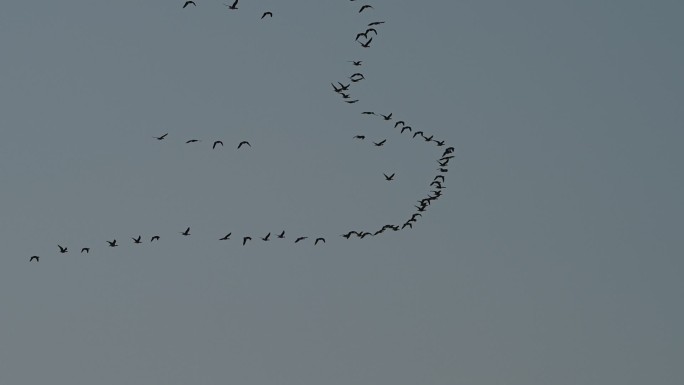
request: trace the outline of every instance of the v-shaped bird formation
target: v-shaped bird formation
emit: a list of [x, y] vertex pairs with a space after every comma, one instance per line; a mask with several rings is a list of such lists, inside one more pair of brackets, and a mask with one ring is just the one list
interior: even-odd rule
[[[393, 112], [382, 113], [366, 110], [360, 114], [377, 120], [378, 124], [388, 124], [395, 130], [394, 135], [401, 135], [407, 132], [411, 134], [416, 143], [431, 144], [436, 147], [440, 147], [436, 161], [439, 167], [431, 182], [427, 187], [428, 192], [413, 204], [415, 211], [407, 213], [405, 222], [397, 224], [387, 224], [378, 229], [368, 230], [356, 229], [347, 231], [339, 235], [343, 239], [375, 237], [389, 230], [394, 232], [412, 228], [435, 201], [441, 198], [445, 185], [449, 162], [454, 158], [454, 147], [446, 147], [445, 140], [439, 140], [421, 130], [414, 131], [412, 126], [406, 124], [405, 120], [395, 120]], [[340, 96], [346, 104], [355, 104], [362, 101], [352, 96], [354, 84], [366, 80], [366, 75], [357, 69], [364, 66], [365, 60], [354, 59], [346, 61], [358, 70], [344, 77], [349, 83], [338, 81], [331, 82], [334, 93]], [[360, 31], [355, 33], [353, 40], [359, 43], [361, 48], [370, 48], [373, 41], [380, 37], [380, 30], [385, 21], [371, 21]], [[249, 247], [255, 239], [259, 242], [268, 242], [272, 241], [285, 242], [286, 230], [280, 230], [272, 240], [270, 231], [263, 236], [247, 234], [242, 235], [237, 241], [244, 247]], [[298, 244], [309, 242], [313, 246], [326, 245], [326, 237], [319, 235], [312, 236], [300, 234], [291, 238], [291, 244]], [[102, 246], [114, 248], [120, 246], [116, 239], [102, 241], [94, 245], [79, 245], [81, 253], [89, 254]], [[161, 235], [152, 235], [147, 243], [143, 239], [143, 235], [130, 235], [129, 245], [162, 242]], [[218, 151], [224, 148], [224, 141], [218, 137], [208, 140], [211, 150]], [[226, 143], [235, 150], [242, 150], [252, 148], [252, 144], [245, 139], [235, 144]], [[374, 147], [380, 147], [391, 144], [386, 134], [381, 137], [370, 140]], [[362, 4], [356, 14], [367, 15], [377, 11], [372, 4]], [[386, 182], [392, 182], [401, 177], [401, 172], [386, 171], [382, 173]], [[215, 236], [217, 241], [231, 241], [232, 232], [224, 232]], [[203, 145], [204, 140], [196, 138], [183, 138], [184, 142], [189, 145]], [[181, 7], [186, 11], [198, 6], [195, 1], [182, 1]], [[169, 137], [169, 132], [150, 138], [160, 142], [171, 140], [173, 136]], [[192, 237], [191, 227], [185, 226], [184, 231], [179, 231], [174, 236]], [[239, 0], [223, 4], [231, 11], [238, 11]], [[361, 144], [371, 134], [361, 133], [351, 137]], [[69, 247], [58, 244], [54, 252], [67, 255]], [[273, 11], [266, 10], [261, 13], [260, 19], [274, 18]], [[37, 255], [29, 256], [29, 262], [39, 262], [41, 257]]]

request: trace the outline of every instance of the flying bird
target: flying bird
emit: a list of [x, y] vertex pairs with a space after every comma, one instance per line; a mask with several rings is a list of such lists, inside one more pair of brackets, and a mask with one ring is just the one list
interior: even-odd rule
[[384, 21], [375, 21], [377, 22], [372, 22], [368, 24], [368, 27], [372, 27], [373, 26], [383, 24], [386, 22]]
[[237, 7], [238, 0], [235, 0], [233, 4], [231, 5], [225, 4], [224, 2], [224, 5], [228, 7], [230, 9], [235, 10], [239, 9]]
[[212, 149], [215, 149], [218, 143], [219, 144], [222, 146], [224, 145], [222, 141], [218, 140], [216, 140], [213, 144]]
[[362, 65], [362, 61], [355, 61], [351, 60], [353, 61], [348, 61], [350, 62], [355, 66], [360, 66]]
[[251, 144], [247, 141], [243, 141], [241, 142], [240, 142], [237, 148], [239, 149], [244, 145], [246, 144], [247, 145], [250, 147], [251, 147]]
[[141, 242], [141, 237], [140, 235], [136, 238], [132, 237], [133, 240], [135, 244], [139, 244], [143, 242]]
[[374, 8], [370, 5], [363, 5], [359, 10], [358, 12], [361, 13], [363, 10], [368, 9], [372, 9]]
[[357, 99], [353, 100], [345, 101], [346, 103], [351, 104], [357, 103], [360, 100]]
[[269, 238], [271, 234], [270, 231], [265, 237], [261, 237], [262, 240], [265, 241], [269, 241]]
[[354, 136], [354, 139], [358, 139], [362, 140], [366, 138], [365, 137], [364, 135], [358, 135]]
[[233, 232], [229, 233], [223, 237], [218, 240], [229, 240], [232, 233]]
[[113, 241], [107, 241], [107, 242], [109, 245], [109, 247], [115, 247], [119, 246], [115, 243], [117, 242], [115, 238]]
[[307, 236], [302, 236], [304, 237], [299, 237], [293, 242], [296, 243], [297, 243], [308, 238]]
[[392, 119], [392, 115], [394, 114], [391, 113], [388, 115], [379, 114], [384, 118], [384, 120], [388, 121]]
[[383, 140], [379, 142], [373, 142], [374, 145], [379, 147], [384, 145], [386, 141], [386, 139]]
[[182, 8], [186, 8], [188, 5], [193, 4], [191, 5], [196, 6], [195, 2], [191, 0], [185, 2]]
[[150, 241], [151, 242], [156, 241], [154, 240], [159, 240], [160, 238], [160, 237], [156, 235], [152, 237]]
[[395, 122], [394, 128], [395, 126], [395, 128], [400, 125], [405, 126], [405, 122], [402, 120]]
[[400, 133], [402, 133], [406, 130], [408, 130], [410, 132], [412, 131], [412, 127], [410, 126], [405, 126], [401, 129]]
[[325, 243], [325, 239], [321, 237], [317, 238], [316, 239], [314, 245], [318, 244], [319, 241], [323, 241], [321, 242]]
[[369, 32], [374, 32], [376, 36], [378, 34], [377, 30], [374, 28], [367, 28], [365, 32], [366, 36]]
[[277, 236], [278, 238], [283, 239], [284, 237], [285, 232], [284, 230], [279, 234]]
[[445, 141], [441, 141], [435, 140], [433, 141], [437, 144], [436, 145], [440, 147], [445, 145]]
[[390, 175], [389, 176], [383, 173], [384, 176], [387, 181], [392, 181], [395, 175], [395, 173], [393, 173]]
[[39, 258], [41, 257], [37, 256], [33, 255], [35, 256], [31, 256], [29, 261], [32, 262], [30, 261], [36, 260], [34, 261], [39, 262]]
[[373, 38], [371, 37], [370, 39], [365, 42], [367, 43], [360, 43], [362, 47], [367, 48], [369, 47], [371, 42], [372, 42]]
[[59, 249], [60, 249], [60, 253], [66, 253], [68, 252], [68, 248], [67, 247], [63, 247], [60, 245], [58, 245]]
[[191, 140], [187, 140], [186, 143], [186, 144], [199, 142], [199, 140], [195, 139], [189, 139]]
[[190, 234], [190, 227], [188, 227], [184, 232], [180, 232], [181, 234], [185, 236], [189, 236]]
[[371, 111], [365, 111], [363, 112], [362, 113], [362, 114], [367, 115], [375, 115], [375, 113]]
[[243, 240], [242, 245], [244, 246], [248, 240], [252, 240], [252, 238], [248, 236], [246, 236], [242, 238], [244, 239]]
[[164, 134], [158, 137], [153, 137], [158, 140], [162, 140], [166, 138], [165, 137], [169, 134], [167, 133]]
[[91, 248], [85, 247], [81, 249], [81, 253], [82, 253], [84, 252], [89, 253], [90, 249]]
[[262, 19], [267, 16], [273, 17], [271, 16], [273, 16], [272, 12], [268, 11], [267, 11], [263, 13], [261, 17], [261, 19]]

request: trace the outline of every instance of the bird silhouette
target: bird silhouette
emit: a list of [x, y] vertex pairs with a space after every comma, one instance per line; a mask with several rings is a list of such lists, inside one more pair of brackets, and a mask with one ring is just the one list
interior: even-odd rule
[[91, 248], [85, 247], [81, 249], [81, 253], [82, 253], [84, 252], [89, 253], [90, 249]]
[[276, 236], [281, 239], [283, 239], [284, 238], [285, 230], [284, 230], [279, 234]]
[[379, 142], [373, 142], [374, 145], [379, 147], [384, 145], [386, 141], [386, 139], [383, 140]]
[[360, 66], [362, 65], [362, 61], [355, 61], [351, 60], [353, 61], [348, 61], [350, 62], [355, 66]]
[[410, 132], [412, 131], [412, 127], [410, 126], [405, 126], [401, 129], [400, 133], [402, 133], [406, 130], [408, 130]]
[[344, 99], [349, 99], [350, 97], [350, 95], [343, 92], [339, 92], [339, 93], [342, 97]]
[[363, 5], [359, 10], [358, 12], [360, 13], [366, 9], [372, 9], [374, 8], [370, 5]]
[[166, 138], [165, 137], [169, 134], [167, 133], [164, 134], [158, 137], [153, 137], [158, 140], [162, 140]]
[[160, 236], [156, 235], [152, 237], [150, 241], [151, 242], [156, 241], [154, 240], [159, 240], [160, 238]]
[[229, 233], [223, 237], [218, 240], [229, 240], [232, 233], [233, 232]]
[[197, 139], [189, 139], [191, 140], [187, 140], [186, 143], [186, 144], [199, 142], [199, 140]]
[[424, 137], [423, 132], [424, 131], [417, 131], [413, 134], [413, 138], [414, 138], [418, 135], [420, 135]]
[[248, 236], [246, 236], [242, 238], [244, 239], [243, 240], [242, 245], [244, 246], [248, 240], [252, 240], [252, 238]]
[[296, 243], [297, 243], [308, 238], [307, 236], [302, 236], [304, 237], [300, 237], [296, 238], [297, 239], [293, 242]]
[[218, 143], [219, 144], [222, 146], [224, 145], [222, 141], [218, 140], [216, 140], [213, 144], [212, 149], [215, 149]]
[[273, 17], [271, 16], [273, 16], [272, 12], [268, 11], [267, 11], [263, 13], [261, 17], [261, 19], [262, 19], [267, 16]]
[[261, 237], [262, 240], [265, 241], [269, 241], [269, 238], [271, 234], [270, 231], [265, 237]]
[[360, 37], [365, 37], [367, 39], [368, 37], [366, 32], [359, 32], [361, 33], [357, 33], [355, 40], [357, 40], [357, 42]]
[[374, 112], [370, 111], [365, 111], [360, 114], [364, 115], [377, 115]]
[[360, 100], [357, 99], [353, 100], [345, 101], [346, 103], [351, 104], [357, 103]]
[[440, 147], [445, 145], [445, 141], [441, 141], [435, 140], [433, 141], [437, 144], [436, 145]]
[[387, 181], [392, 181], [395, 175], [395, 173], [393, 173], [390, 175], [389, 176], [383, 173], [384, 176]]
[[366, 138], [365, 137], [364, 135], [358, 135], [354, 136], [354, 139], [358, 139], [362, 140]]
[[116, 242], [117, 242], [115, 238], [113, 241], [107, 241], [107, 242], [109, 245], [109, 247], [116, 247], [118, 246]]
[[376, 36], [378, 34], [377, 30], [374, 28], [367, 28], [365, 32], [366, 36], [369, 32], [374, 32]]
[[63, 247], [60, 245], [58, 245], [59, 249], [60, 249], [60, 253], [66, 253], [68, 252], [68, 248], [67, 247]]
[[369, 47], [371, 42], [372, 42], [373, 38], [371, 37], [370, 39], [365, 42], [367, 43], [360, 43], [362, 47], [367, 48]]
[[132, 237], [133, 240], [135, 244], [139, 244], [143, 243], [141, 241], [141, 237], [140, 235], [136, 238]]
[[32, 262], [30, 261], [36, 260], [34, 261], [39, 262], [39, 258], [41, 257], [35, 255], [33, 256], [31, 256], [29, 261]]
[[185, 2], [182, 8], [186, 8], [188, 5], [193, 4], [191, 5], [196, 6], [195, 2], [191, 0]]
[[237, 10], [238, 8], [237, 9], [238, 0], [235, 0], [233, 4], [231, 5], [229, 5], [224, 3], [224, 5], [228, 7], [228, 8], [233, 10]]
[[190, 234], [190, 227], [188, 227], [184, 232], [180, 232], [181, 234], [185, 236], [189, 236]]
[[368, 24], [368, 27], [372, 27], [373, 26], [383, 24], [386, 22], [384, 21], [375, 21], [377, 22], [372, 22]]
[[321, 242], [325, 243], [325, 239], [321, 237], [317, 238], [316, 239], [314, 245], [318, 244], [319, 241], [323, 241]]
[[395, 128], [400, 125], [405, 126], [405, 122], [402, 120], [398, 121], [396, 121], [394, 126]]
[[388, 115], [379, 114], [383, 117], [384, 120], [388, 121], [392, 119], [392, 113], [391, 113]]
[[241, 142], [240, 142], [237, 148], [239, 149], [244, 145], [246, 144], [247, 145], [250, 147], [251, 147], [251, 144], [247, 141], [243, 141]]

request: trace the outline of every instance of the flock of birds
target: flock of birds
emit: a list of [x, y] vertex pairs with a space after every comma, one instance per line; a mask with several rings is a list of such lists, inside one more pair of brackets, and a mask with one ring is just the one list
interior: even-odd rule
[[[418, 200], [414, 206], [415, 210], [408, 214], [406, 221], [398, 224], [386, 224], [379, 228], [368, 230], [350, 230], [339, 235], [348, 240], [353, 236], [360, 239], [377, 236], [387, 231], [399, 231], [413, 227], [428, 209], [432, 203], [440, 198], [445, 187], [446, 177], [450, 160], [454, 158], [454, 147], [446, 147], [436, 160], [438, 164], [437, 173], [428, 187], [429, 192]], [[388, 122], [401, 135], [407, 132], [414, 138], [440, 148], [445, 146], [445, 141], [436, 139], [432, 134], [428, 135], [423, 130], [415, 130], [403, 120], [395, 120], [392, 112], [387, 114], [377, 113], [373, 111], [362, 111], [363, 116], [380, 118], [380, 122]], [[360, 100], [352, 97], [352, 88], [355, 83], [365, 80], [364, 74], [357, 71], [347, 77], [348, 83], [337, 81], [331, 83], [334, 93], [338, 94], [346, 104], [357, 104]], [[367, 24], [363, 31], [356, 33], [355, 40], [364, 48], [369, 48], [374, 37], [378, 36], [377, 27], [385, 23], [385, 21], [375, 21]], [[327, 241], [322, 235], [312, 238], [314, 245], [322, 244]], [[240, 243], [245, 246], [254, 239], [250, 235], [243, 235]], [[387, 137], [372, 142], [374, 146], [379, 147], [384, 146], [387, 142]], [[295, 245], [310, 238], [310, 236], [300, 235], [294, 238]], [[358, 13], [374, 9], [373, 5], [365, 4], [360, 7]], [[387, 182], [394, 181], [396, 173], [382, 174]], [[142, 236], [130, 237], [134, 245], [143, 243]], [[105, 241], [108, 246], [113, 248], [119, 246], [117, 239]], [[69, 252], [68, 247], [57, 244], [59, 253], [64, 254]], [[230, 4], [223, 4], [231, 10], [237, 10], [238, 0]], [[257, 238], [264, 242], [271, 241], [271, 231], [264, 236]], [[348, 60], [355, 67], [363, 66], [363, 60]], [[232, 231], [217, 239], [221, 241], [227, 241], [231, 239]], [[219, 144], [222, 148], [224, 143], [220, 140], [213, 140], [212, 149], [216, 149]], [[185, 237], [190, 236], [190, 226], [178, 233]], [[189, 0], [184, 2], [182, 8], [186, 8], [191, 5], [196, 6], [195, 1]], [[237, 149], [247, 146], [252, 147], [248, 141], [242, 141], [237, 145]], [[152, 243], [161, 240], [160, 235], [153, 235], [148, 242]], [[352, 137], [356, 140], [366, 140], [366, 134], [359, 134]], [[274, 16], [271, 11], [267, 11], [262, 14], [261, 19]], [[189, 144], [203, 142], [199, 139], [187, 139], [185, 143]], [[279, 239], [285, 239], [285, 229], [274, 236]], [[90, 253], [91, 247], [81, 247], [80, 253]], [[153, 138], [159, 141], [165, 140], [168, 133]], [[34, 255], [28, 260], [39, 262], [40, 256]]]

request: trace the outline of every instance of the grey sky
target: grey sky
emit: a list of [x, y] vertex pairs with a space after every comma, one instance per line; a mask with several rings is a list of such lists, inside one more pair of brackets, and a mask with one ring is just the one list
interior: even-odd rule
[[[682, 151], [682, 3], [673, 1], [367, 1], [243, 1], [233, 13], [218, 1], [196, 0], [198, 7], [181, 9], [182, 1], [41, 1], [8, 1], [0, 15], [0, 134], [0, 244], [0, 383], [5, 384], [378, 384], [682, 384], [684, 352], [681, 243], [684, 187]], [[337, 235], [352, 228], [374, 228], [406, 219], [432, 179], [441, 149], [400, 135], [386, 123], [360, 115], [365, 109], [389, 114], [456, 147], [444, 194], [413, 229], [371, 239], [347, 241]], [[352, 88], [360, 103], [348, 106], [333, 93], [329, 82], [342, 81], [358, 69], [367, 77]], [[369, 50], [354, 43], [354, 35], [374, 20], [386, 20]], [[295, 235], [326, 236], [326, 245], [291, 244]], [[256, 237], [286, 229], [287, 241], [257, 242]], [[132, 245], [131, 236], [161, 235], [159, 244]], [[256, 238], [247, 248], [238, 244], [243, 234]], [[254, 148], [235, 151], [240, 140], [249, 140]], [[227, 144], [221, 151], [209, 149], [216, 138]], [[111, 250], [104, 241], [115, 238], [123, 245]], [[385, 147], [374, 148], [369, 141], [387, 138]], [[273, 10], [273, 19], [258, 20], [264, 10]], [[69, 246], [69, 254], [58, 254], [57, 243]], [[396, 173], [396, 181], [385, 182], [382, 173]], [[76, 253], [83, 246], [93, 247], [90, 256]], [[183, 143], [190, 138], [203, 139], [196, 147]], [[42, 255], [40, 263], [27, 262], [32, 254]], [[363, 67], [351, 67], [351, 59], [364, 60]], [[192, 237], [177, 234], [191, 225]], [[351, 139], [358, 133], [369, 137], [362, 142]], [[231, 242], [216, 240], [233, 231]], [[376, 8], [357, 14], [367, 2]], [[163, 143], [151, 138], [169, 132]]]

